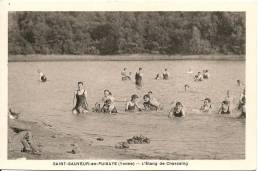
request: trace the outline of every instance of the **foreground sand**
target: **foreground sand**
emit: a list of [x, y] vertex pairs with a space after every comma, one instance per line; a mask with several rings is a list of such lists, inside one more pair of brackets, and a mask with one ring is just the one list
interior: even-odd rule
[[105, 146], [101, 145], [97, 145], [99, 140], [93, 141], [94, 140], [87, 141], [69, 134], [59, 133], [53, 129], [51, 125], [43, 125], [36, 122], [22, 121], [31, 127], [34, 140], [38, 148], [41, 152], [41, 155], [35, 155], [27, 153], [22, 152], [19, 150], [21, 145], [19, 143], [15, 142], [13, 137], [9, 137], [12, 143], [8, 143], [8, 159], [34, 159], [38, 160], [45, 159], [101, 159], [121, 158], [119, 159], [142, 158], [147, 158], [144, 156], [136, 156], [132, 154], [128, 154], [125, 149], [118, 149], [114, 147]]

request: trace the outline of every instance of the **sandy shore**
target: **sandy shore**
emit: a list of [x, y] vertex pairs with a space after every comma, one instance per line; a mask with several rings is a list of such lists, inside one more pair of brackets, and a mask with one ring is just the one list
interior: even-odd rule
[[133, 54], [111, 55], [43, 55], [36, 54], [32, 55], [9, 55], [8, 57], [8, 61], [11, 62], [27, 62], [48, 61], [105, 61], [141, 61], [160, 60], [245, 60], [245, 55], [223, 55], [219, 54], [213, 55], [172, 55], [150, 54]]
[[41, 155], [35, 155], [19, 151], [21, 150], [21, 145], [16, 141], [15, 143], [15, 138], [9, 136], [10, 141], [8, 145], [8, 159], [34, 159], [38, 160], [45, 159], [107, 159], [116, 158], [121, 159], [142, 158], [146, 158], [146, 156], [137, 156], [134, 154], [128, 153], [128, 149], [118, 149], [114, 147], [110, 146], [106, 146], [100, 142], [100, 140], [95, 139], [91, 139], [87, 141], [73, 135], [58, 132], [53, 129], [51, 125], [45, 124], [47, 125], [40, 124], [36, 122], [22, 121], [23, 122], [30, 126], [34, 141], [36, 145], [41, 152]]

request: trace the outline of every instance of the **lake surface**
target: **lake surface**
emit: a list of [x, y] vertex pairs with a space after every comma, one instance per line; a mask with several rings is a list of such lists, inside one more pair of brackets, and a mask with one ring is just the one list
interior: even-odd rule
[[[41, 122], [52, 125], [56, 129], [61, 132], [75, 135], [87, 140], [94, 140], [98, 137], [103, 137], [104, 141], [92, 145], [113, 147], [116, 143], [141, 134], [150, 138], [152, 143], [143, 145], [131, 145], [127, 153], [136, 155], [137, 160], [141, 156], [147, 156], [147, 158], [168, 159], [245, 159], [245, 120], [232, 117], [225, 117], [217, 115], [217, 110], [228, 89], [236, 104], [243, 89], [235, 84], [238, 79], [245, 83], [245, 61], [193, 61], [189, 60], [185, 61], [114, 61], [96, 62], [92, 61], [54, 62], [20, 62], [8, 63], [8, 83], [9, 107], [13, 107], [22, 113], [22, 119]], [[124, 110], [125, 103], [121, 102], [116, 103], [119, 114], [110, 116], [91, 112], [84, 116], [76, 116], [71, 114], [73, 93], [77, 89], [77, 81], [83, 81], [88, 94], [87, 100], [91, 108], [102, 98], [104, 89], [109, 89], [117, 100], [124, 100], [129, 99], [132, 94], [136, 93], [141, 97], [151, 89], [155, 97], [164, 105], [164, 110], [159, 112], [125, 113]], [[143, 68], [144, 76], [144, 85], [142, 89], [138, 90], [135, 86], [133, 81], [121, 81], [120, 71], [125, 67], [134, 74], [140, 66]], [[172, 101], [181, 101], [184, 105], [187, 115], [186, 117], [172, 120], [167, 117], [170, 106]], [[210, 79], [200, 82], [193, 82], [193, 75], [186, 73], [190, 67], [195, 73], [204, 69], [208, 69], [210, 74]], [[194, 109], [199, 109], [205, 97], [211, 97], [213, 108], [213, 114], [202, 114], [194, 112]], [[170, 80], [154, 80], [156, 73], [160, 72], [167, 67], [170, 74]], [[49, 81], [45, 83], [41, 83], [36, 69], [41, 69], [47, 76]], [[190, 88], [188, 92], [184, 92], [184, 84], [189, 84]]]

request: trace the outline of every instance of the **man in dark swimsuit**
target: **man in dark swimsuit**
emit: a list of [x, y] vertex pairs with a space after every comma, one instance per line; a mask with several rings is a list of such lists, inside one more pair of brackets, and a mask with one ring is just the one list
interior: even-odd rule
[[136, 86], [141, 87], [142, 87], [142, 80], [143, 74], [141, 73], [142, 69], [143, 68], [139, 68], [139, 70], [140, 71], [136, 72], [135, 77], [135, 82]]

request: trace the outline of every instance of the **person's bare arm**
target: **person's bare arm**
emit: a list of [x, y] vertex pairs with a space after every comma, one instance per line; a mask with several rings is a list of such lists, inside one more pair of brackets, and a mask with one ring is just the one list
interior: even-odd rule
[[73, 100], [73, 107], [75, 107], [76, 103], [76, 92], [74, 92], [74, 93], [73, 97], [74, 95]]

